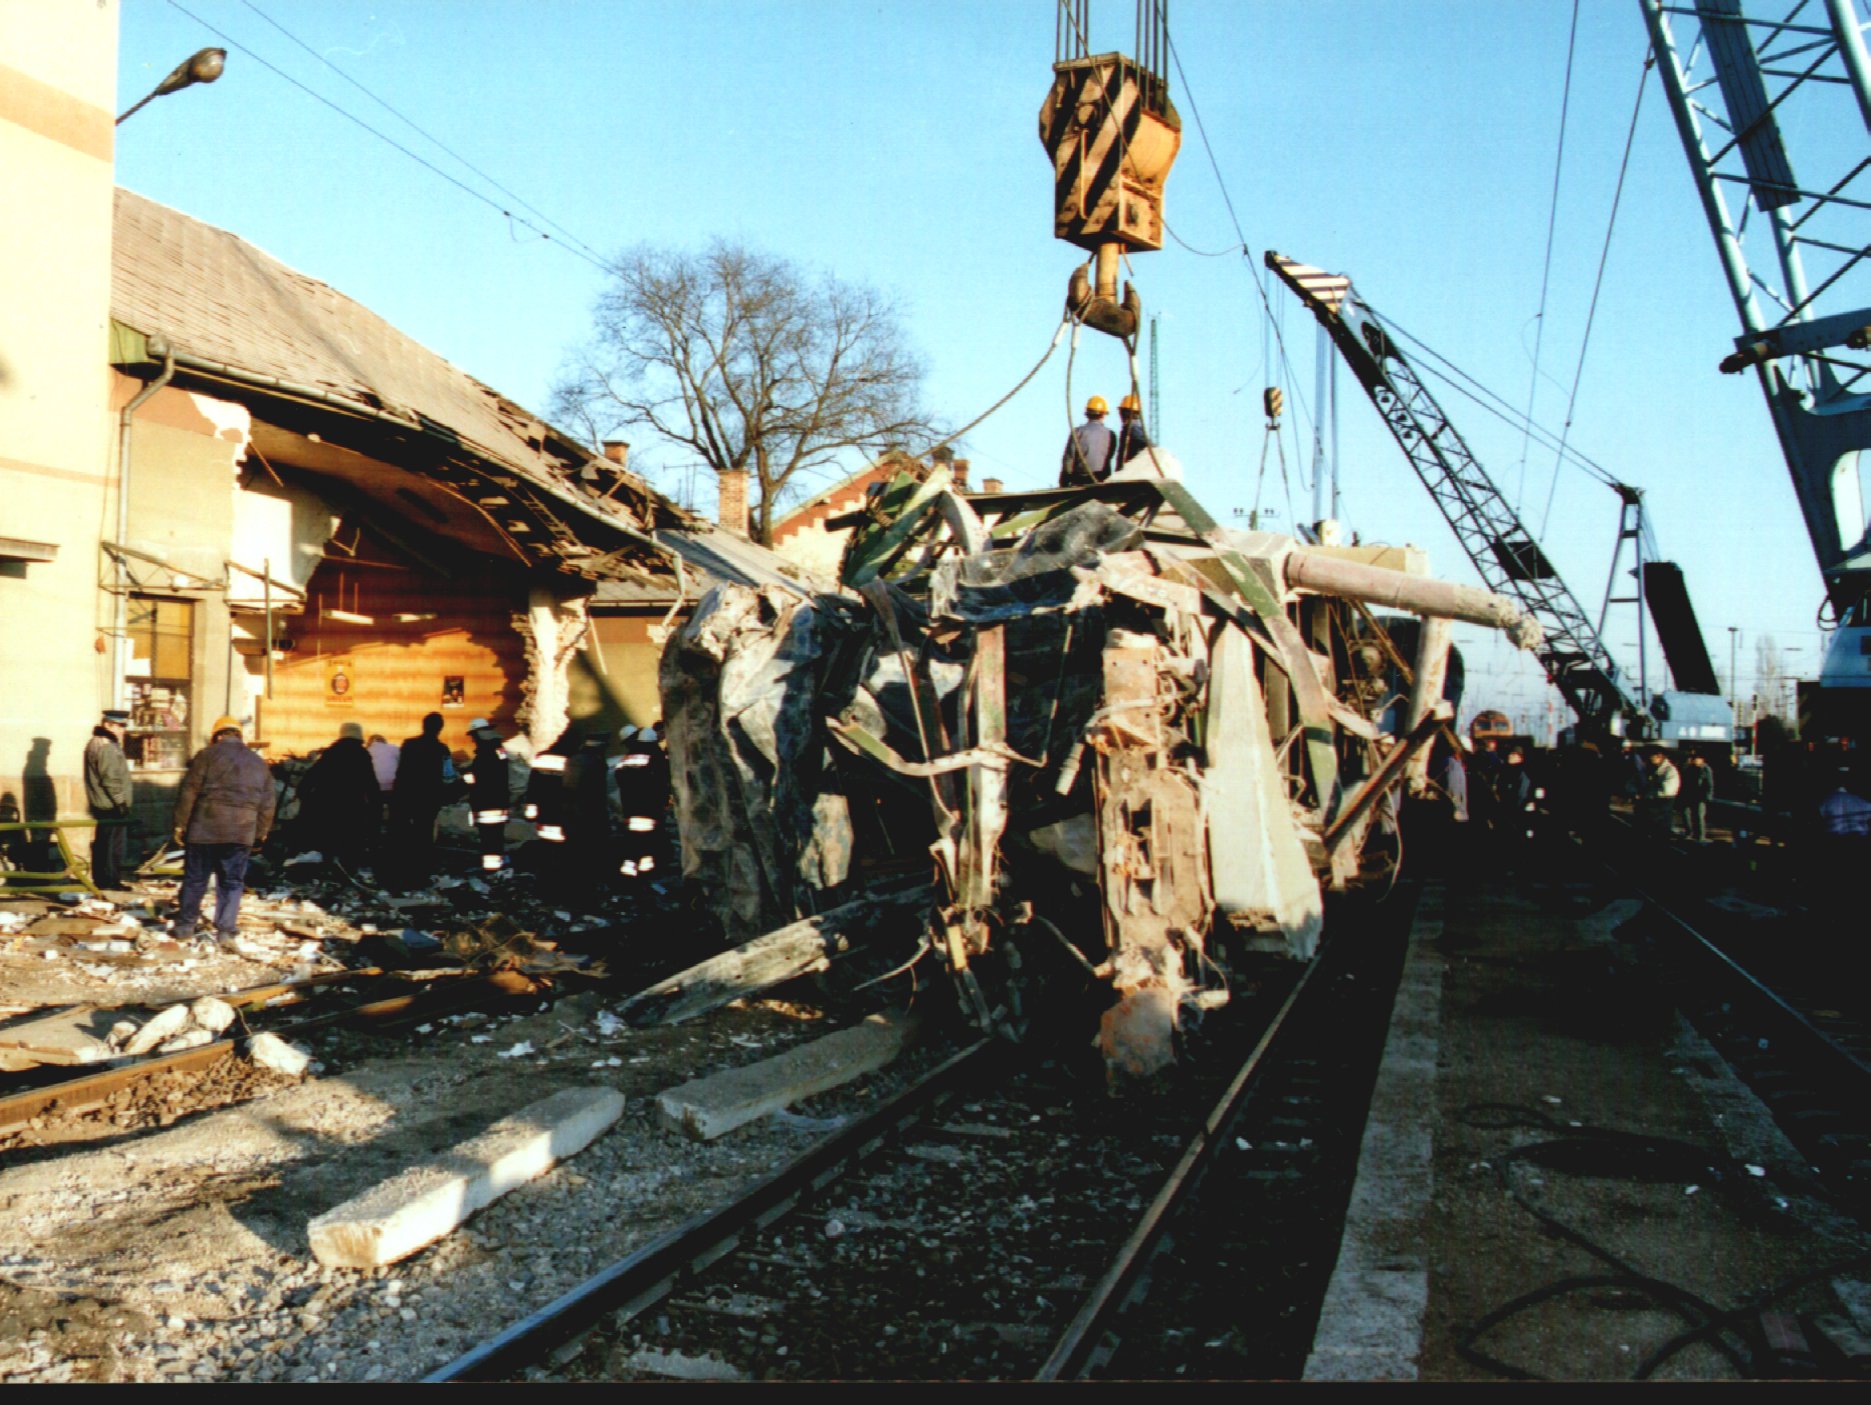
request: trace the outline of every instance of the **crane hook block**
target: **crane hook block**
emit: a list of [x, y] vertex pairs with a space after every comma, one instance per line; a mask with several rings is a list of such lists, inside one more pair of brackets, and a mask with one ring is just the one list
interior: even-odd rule
[[1082, 323], [1128, 343], [1135, 337], [1143, 321], [1141, 300], [1133, 284], [1125, 281], [1122, 302], [1116, 300], [1114, 286], [1094, 289], [1087, 264], [1074, 269], [1069, 279], [1066, 306], [1067, 314]]
[[1283, 392], [1277, 385], [1265, 389], [1263, 399], [1266, 416], [1270, 427], [1276, 427], [1282, 415], [1284, 400]]
[[1121, 53], [1105, 53], [1055, 63], [1053, 83], [1039, 113], [1039, 135], [1055, 171], [1055, 236], [1092, 252], [1111, 242], [1128, 251], [1161, 249], [1163, 236], [1163, 189], [1181, 144], [1181, 120], [1169, 100], [1165, 78]]

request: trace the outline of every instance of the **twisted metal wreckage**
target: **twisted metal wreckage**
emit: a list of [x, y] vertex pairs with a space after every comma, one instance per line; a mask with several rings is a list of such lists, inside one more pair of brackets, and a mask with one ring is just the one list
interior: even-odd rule
[[[710, 591], [664, 652], [661, 683], [686, 875], [740, 948], [712, 966], [717, 993], [814, 969], [855, 943], [895, 937], [946, 967], [970, 1022], [1016, 1039], [1094, 1016], [1110, 1071], [1144, 1075], [1169, 1063], [1182, 1008], [1225, 1003], [1227, 963], [1252, 950], [1309, 960], [1323, 924], [1322, 887], [1340, 888], [1390, 871], [1399, 786], [1424, 786], [1430, 741], [1452, 713], [1444, 694], [1451, 619], [1502, 628], [1522, 647], [1537, 647], [1539, 627], [1500, 595], [1427, 577], [1423, 554], [1407, 547], [1319, 546], [1219, 526], [1178, 482], [1150, 476], [1042, 492], [962, 496], [943, 465], [899, 473], [857, 514], [842, 570], [845, 593], [803, 596], [724, 584]], [[1409, 612], [1380, 623], [1371, 604]], [[681, 1002], [676, 982], [652, 997]]]

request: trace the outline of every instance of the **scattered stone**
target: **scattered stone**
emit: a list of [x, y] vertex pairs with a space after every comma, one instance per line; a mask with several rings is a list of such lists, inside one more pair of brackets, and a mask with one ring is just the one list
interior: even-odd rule
[[256, 1064], [291, 1077], [298, 1077], [306, 1071], [311, 1059], [310, 1052], [301, 1046], [287, 1041], [272, 1033], [263, 1033], [254, 1037], [249, 1047], [249, 1056]]
[[192, 1019], [188, 1005], [174, 1005], [164, 1010], [141, 1027], [124, 1046], [123, 1051], [127, 1056], [139, 1056], [149, 1052], [180, 1033], [189, 1026]]
[[224, 1001], [212, 996], [207, 996], [195, 1001], [189, 1008], [194, 1023], [201, 1028], [214, 1034], [219, 1034], [234, 1023], [236, 1016], [234, 1008]]

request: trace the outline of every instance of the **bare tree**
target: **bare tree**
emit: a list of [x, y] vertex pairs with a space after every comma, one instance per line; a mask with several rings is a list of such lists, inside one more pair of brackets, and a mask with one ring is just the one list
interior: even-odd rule
[[872, 453], [931, 432], [918, 403], [924, 367], [908, 348], [892, 301], [874, 290], [827, 277], [812, 279], [787, 261], [718, 240], [700, 255], [641, 247], [622, 255], [596, 305], [592, 338], [573, 351], [553, 390], [553, 414], [583, 426], [595, 442], [626, 427], [644, 426], [717, 472], [746, 471], [757, 490], [751, 529], [756, 540], [768, 544], [783, 488], [799, 473], [831, 469], [852, 453]]

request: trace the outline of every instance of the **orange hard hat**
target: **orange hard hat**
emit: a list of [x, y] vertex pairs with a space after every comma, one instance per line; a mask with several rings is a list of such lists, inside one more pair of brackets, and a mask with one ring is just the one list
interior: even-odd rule
[[210, 737], [212, 738], [226, 731], [232, 731], [238, 734], [242, 731], [241, 722], [237, 718], [225, 715], [216, 719], [213, 723], [210, 730]]
[[1094, 414], [1101, 415], [1107, 413], [1108, 409], [1107, 403], [1103, 397], [1098, 395], [1092, 395], [1087, 402], [1085, 409], [1087, 414]]
[[1141, 408], [1138, 396], [1134, 394], [1127, 394], [1120, 402], [1119, 409], [1139, 413]]

